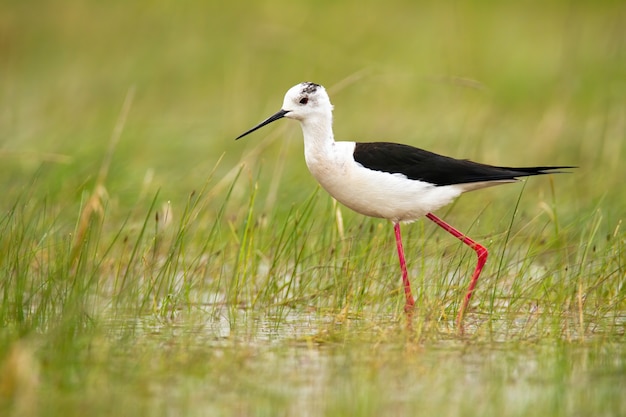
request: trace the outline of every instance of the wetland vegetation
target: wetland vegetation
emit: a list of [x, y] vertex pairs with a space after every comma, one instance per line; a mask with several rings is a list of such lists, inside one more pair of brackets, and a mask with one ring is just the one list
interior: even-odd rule
[[[229, 2], [7, 2], [0, 9], [0, 416], [207, 416], [416, 416], [626, 416], [626, 298], [625, 171], [626, 93], [625, 6], [620, 2], [411, 2]], [[577, 165], [573, 173], [539, 178], [467, 194], [438, 214], [488, 247], [491, 254], [466, 315], [466, 331], [460, 336], [453, 322], [475, 263], [474, 253], [429, 222], [418, 221], [403, 228], [407, 260], [419, 310], [407, 327], [391, 224], [360, 216], [333, 202], [306, 171], [298, 123], [285, 121], [235, 143], [234, 137], [279, 108], [285, 90], [300, 81], [314, 81], [327, 86], [335, 106], [335, 134], [339, 140], [403, 142], [447, 155], [501, 165]]]

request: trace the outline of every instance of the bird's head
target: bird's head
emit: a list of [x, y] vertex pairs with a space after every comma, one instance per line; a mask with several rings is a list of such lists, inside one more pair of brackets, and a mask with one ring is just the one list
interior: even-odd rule
[[289, 89], [285, 95], [281, 110], [251, 129], [240, 135], [237, 140], [272, 122], [282, 118], [290, 118], [303, 122], [320, 117], [332, 118], [332, 111], [333, 107], [324, 87], [320, 85], [310, 82], [303, 82]]

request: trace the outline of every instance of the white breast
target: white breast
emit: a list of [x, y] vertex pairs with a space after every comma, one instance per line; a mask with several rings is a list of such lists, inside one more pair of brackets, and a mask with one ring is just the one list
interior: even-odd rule
[[327, 192], [344, 205], [359, 213], [373, 217], [385, 218], [394, 221], [409, 221], [414, 220], [449, 203], [463, 192], [462, 188], [454, 185], [437, 186], [421, 181], [408, 179], [405, 175], [376, 171], [366, 168], [354, 161], [353, 156], [355, 142], [333, 142], [322, 153], [318, 147], [315, 153], [305, 150], [305, 157], [308, 168], [312, 174]]

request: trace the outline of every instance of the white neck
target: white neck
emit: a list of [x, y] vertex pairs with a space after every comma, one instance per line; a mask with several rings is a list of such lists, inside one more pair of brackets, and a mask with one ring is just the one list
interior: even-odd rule
[[332, 115], [324, 115], [317, 117], [311, 117], [301, 121], [301, 125], [304, 137], [305, 155], [307, 158], [311, 157], [315, 158], [315, 155], [324, 154], [330, 151], [334, 143], [334, 137], [332, 129]]

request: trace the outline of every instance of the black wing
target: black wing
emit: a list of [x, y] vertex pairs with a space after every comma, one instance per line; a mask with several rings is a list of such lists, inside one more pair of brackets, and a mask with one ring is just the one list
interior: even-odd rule
[[523, 167], [518, 168], [493, 166], [444, 156], [407, 145], [385, 142], [361, 143], [357, 142], [353, 153], [355, 161], [367, 168], [379, 171], [404, 174], [410, 179], [423, 181], [440, 186], [488, 181], [511, 180], [520, 177], [556, 173], [558, 169], [576, 168], [571, 166], [557, 166]]

